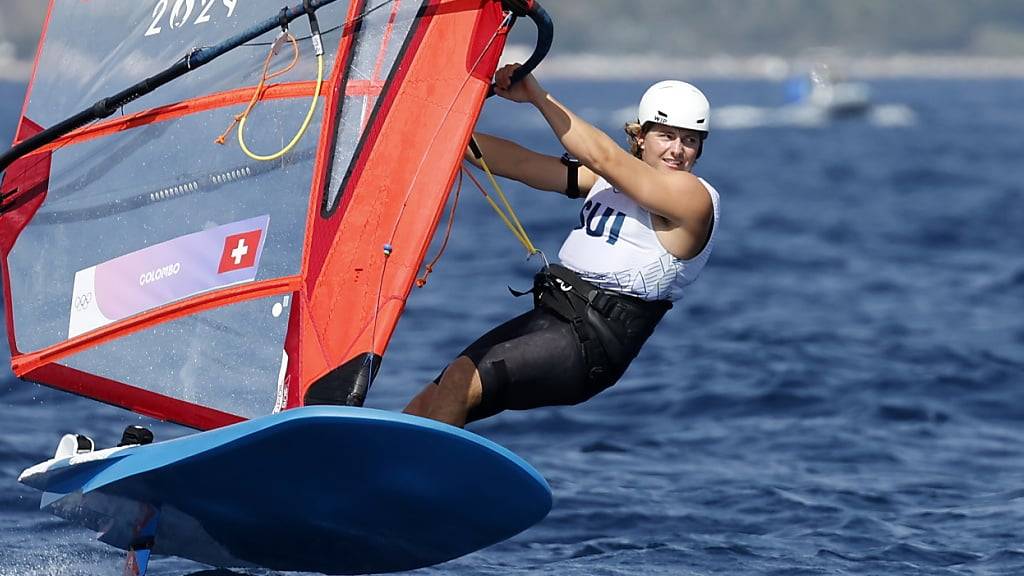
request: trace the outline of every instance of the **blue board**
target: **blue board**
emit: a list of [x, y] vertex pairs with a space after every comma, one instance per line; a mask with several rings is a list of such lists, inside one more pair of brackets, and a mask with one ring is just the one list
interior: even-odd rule
[[278, 570], [355, 574], [407, 570], [443, 562], [507, 539], [543, 519], [552, 505], [550, 486], [529, 464], [501, 446], [461, 429], [418, 417], [364, 408], [318, 406], [300, 408], [177, 439], [147, 445], [105, 450], [46, 462], [25, 471], [20, 481], [45, 492], [42, 508], [100, 532], [100, 540], [127, 550], [148, 534], [152, 553], [181, 556], [221, 568], [257, 566]]

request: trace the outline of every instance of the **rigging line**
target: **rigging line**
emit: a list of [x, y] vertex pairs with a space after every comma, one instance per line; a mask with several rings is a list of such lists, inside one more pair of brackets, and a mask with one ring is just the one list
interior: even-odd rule
[[[501, 30], [511, 21], [512, 16], [510, 12], [499, 25], [481, 50], [479, 55], [467, 73], [465, 78], [459, 87], [455, 96], [445, 112], [440, 124], [431, 137], [430, 142], [436, 141], [442, 127], [455, 107], [455, 103], [464, 90], [466, 86], [492, 45]], [[408, 204], [409, 199], [413, 192], [411, 185], [405, 195], [398, 215], [389, 237], [393, 240]], [[426, 155], [422, 156], [412, 178], [413, 183], [418, 178], [426, 162]]]
[[370, 348], [368, 356], [367, 355], [369, 368], [367, 376], [368, 377], [367, 392], [374, 379], [374, 367], [376, 335], [381, 304], [381, 297], [383, 289], [384, 273], [393, 250], [391, 242], [383, 244], [382, 249], [384, 256], [384, 260], [378, 281], [378, 285], [376, 293], [371, 332], [370, 337]]
[[[303, 0], [303, 4], [306, 8], [306, 13], [309, 17], [309, 32], [313, 40], [313, 52], [316, 56], [316, 89], [309, 104], [309, 108], [299, 130], [285, 148], [270, 155], [262, 156], [252, 153], [246, 145], [245, 130], [247, 120], [260, 95], [260, 90], [256, 91], [255, 97], [250, 106], [242, 116], [242, 120], [239, 124], [239, 145], [249, 158], [265, 161], [276, 160], [289, 153], [297, 144], [309, 127], [309, 122], [313, 117], [319, 97], [324, 86], [324, 44], [315, 11], [309, 9], [309, 0]], [[296, 57], [298, 57], [299, 45], [295, 44]]]
[[[244, 130], [249, 115], [263, 95], [266, 81], [289, 71], [298, 60], [299, 50], [297, 42], [285, 25], [280, 35], [268, 52], [260, 81], [249, 104], [243, 112], [233, 119], [238, 123], [237, 135], [239, 146], [248, 157], [258, 161], [271, 161], [280, 158], [292, 150], [307, 131], [319, 100], [323, 84], [324, 60], [324, 53], [319, 23], [314, 11], [309, 8], [311, 0], [304, 0], [304, 6], [308, 16], [312, 40], [317, 63], [317, 74], [316, 87], [308, 110], [300, 127], [289, 143], [277, 152], [267, 155], [259, 155], [251, 151], [245, 142]], [[276, 72], [268, 77], [267, 73], [273, 57], [279, 48], [283, 36], [291, 42], [293, 50], [293, 61], [284, 69]], [[224, 144], [224, 136], [217, 140], [218, 144]]]
[[[287, 73], [297, 64], [300, 52], [295, 38], [289, 31], [283, 31], [274, 42], [265, 59], [261, 77], [246, 108], [242, 113], [235, 115], [231, 124], [214, 142], [223, 145], [228, 135], [238, 122], [246, 118], [261, 98], [266, 88], [266, 82]], [[292, 60], [283, 68], [268, 74], [269, 68], [273, 58], [278, 52], [283, 41], [288, 41], [292, 48]]]
[[469, 147], [471, 152], [480, 164], [505, 207], [509, 218], [490, 198], [479, 183], [473, 178], [474, 182], [491, 205], [528, 251], [528, 255], [531, 256], [539, 251], [530, 240], [526, 231], [488, 165], [475, 139], [471, 137]]
[[[273, 154], [259, 155], [252, 152], [246, 144], [246, 122], [262, 96], [267, 80], [286, 74], [293, 68], [299, 59], [299, 45], [292, 33], [288, 31], [287, 25], [283, 25], [281, 33], [267, 52], [259, 82], [245, 111], [234, 118], [231, 127], [237, 122], [239, 126], [239, 145], [246, 156], [254, 160], [263, 161], [276, 160], [289, 153], [297, 144], [308, 128], [324, 85], [324, 44], [315, 11], [309, 9], [309, 0], [303, 0], [309, 20], [309, 34], [313, 41], [313, 52], [316, 56], [316, 88], [309, 103], [309, 109], [299, 129], [285, 147]], [[292, 43], [293, 56], [291, 64], [283, 70], [267, 75], [270, 68], [270, 62], [281, 47], [283, 37]], [[228, 127], [215, 142], [223, 144], [225, 135], [232, 128]]]
[[231, 125], [215, 142], [219, 144], [225, 144], [226, 135], [237, 122], [237, 136], [239, 145], [242, 150], [249, 158], [259, 161], [271, 161], [282, 157], [294, 148], [307, 131], [319, 100], [323, 83], [324, 61], [322, 50], [317, 55], [317, 74], [316, 87], [309, 108], [301, 125], [289, 143], [277, 152], [267, 155], [259, 155], [251, 151], [245, 141], [244, 132], [248, 117], [262, 97], [267, 80], [285, 73], [293, 67], [298, 58], [298, 48], [293, 36], [289, 33], [287, 37], [292, 43], [294, 50], [294, 57], [291, 63], [284, 69], [275, 72], [268, 77], [267, 73], [274, 51], [273, 47], [268, 54], [264, 67], [262, 77], [246, 109], [240, 114], [235, 116]]
[[[371, 349], [370, 374], [373, 375], [373, 351], [376, 347], [377, 325], [380, 309], [380, 300], [383, 284], [388, 262], [393, 249], [392, 243], [395, 237], [399, 224], [402, 220], [412, 193], [413, 186], [409, 186], [404, 197], [396, 219], [389, 236], [389, 240], [383, 247], [385, 255], [379, 278], [376, 304], [374, 308], [370, 345]], [[444, 124], [447, 120], [469, 81], [498, 36], [501, 30], [510, 25], [514, 17], [510, 11], [505, 16], [481, 50], [479, 55], [468, 71], [464, 80], [457, 90], [453, 99], [437, 128], [430, 139], [431, 143], [435, 142]], [[412, 177], [411, 182], [415, 182], [426, 162], [426, 156], [424, 153]]]
[[421, 288], [425, 286], [431, 273], [442, 257], [447, 247], [453, 227], [455, 215], [458, 204], [463, 183], [463, 174], [460, 170], [459, 178], [451, 208], [449, 212], [447, 224], [442, 244], [434, 258], [425, 266], [423, 275], [416, 279], [416, 286]]
[[[327, 29], [322, 32], [322, 35], [327, 35], [345, 27], [356, 23], [364, 19], [374, 12], [390, 4], [396, 2], [396, 0], [386, 0], [373, 7], [368, 9], [351, 19], [336, 26]], [[244, 47], [251, 47], [270, 46], [274, 42], [264, 42], [254, 43], [245, 43]], [[309, 40], [314, 36], [310, 35], [296, 38], [297, 41], [302, 42]]]
[[497, 203], [493, 200], [473, 174], [464, 165], [461, 170], [470, 177], [471, 181], [475, 184], [489, 204], [523, 246], [529, 251], [531, 255], [536, 252], [529, 240], [522, 235], [525, 234], [516, 227]]
[[259, 155], [252, 152], [245, 143], [244, 136], [244, 131], [248, 115], [244, 115], [238, 124], [237, 133], [239, 144], [245, 154], [251, 158], [258, 161], [271, 161], [279, 158], [286, 154], [294, 148], [307, 131], [319, 100], [321, 90], [323, 82], [324, 62], [324, 56], [321, 54], [317, 56], [318, 70], [316, 88], [309, 108], [301, 126], [290, 142], [278, 152], [267, 155]]

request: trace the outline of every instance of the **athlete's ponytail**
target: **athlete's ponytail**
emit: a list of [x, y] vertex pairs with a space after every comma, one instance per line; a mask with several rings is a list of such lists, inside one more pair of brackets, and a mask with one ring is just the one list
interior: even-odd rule
[[642, 149], [637, 140], [642, 138], [644, 134], [643, 126], [636, 122], [628, 122], [624, 124], [624, 130], [627, 134], [629, 147], [631, 154], [640, 159], [642, 159]]

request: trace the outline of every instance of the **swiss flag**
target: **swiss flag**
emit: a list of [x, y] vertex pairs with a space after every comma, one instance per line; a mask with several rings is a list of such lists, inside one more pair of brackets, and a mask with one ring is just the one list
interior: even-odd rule
[[219, 274], [251, 267], [255, 264], [262, 232], [260, 228], [251, 231], [230, 235], [226, 238], [218, 269]]

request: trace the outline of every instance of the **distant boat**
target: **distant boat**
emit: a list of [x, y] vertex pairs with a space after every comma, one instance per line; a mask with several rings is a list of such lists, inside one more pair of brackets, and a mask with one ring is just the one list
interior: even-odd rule
[[784, 101], [783, 105], [765, 106], [745, 104], [728, 105], [717, 109], [715, 113], [715, 124], [718, 129], [745, 129], [780, 126], [810, 128], [829, 126], [836, 122], [852, 120], [880, 127], [892, 127], [909, 126], [916, 123], [916, 113], [904, 104], [875, 102], [868, 83], [847, 80], [834, 73], [828, 66], [819, 65], [804, 73], [790, 77], [784, 84]]
[[833, 72], [829, 67], [822, 65], [815, 67], [806, 74], [789, 79], [786, 86], [787, 103], [792, 106], [803, 106], [810, 107], [834, 118], [864, 115], [872, 106], [870, 87], [865, 83], [844, 80]]

